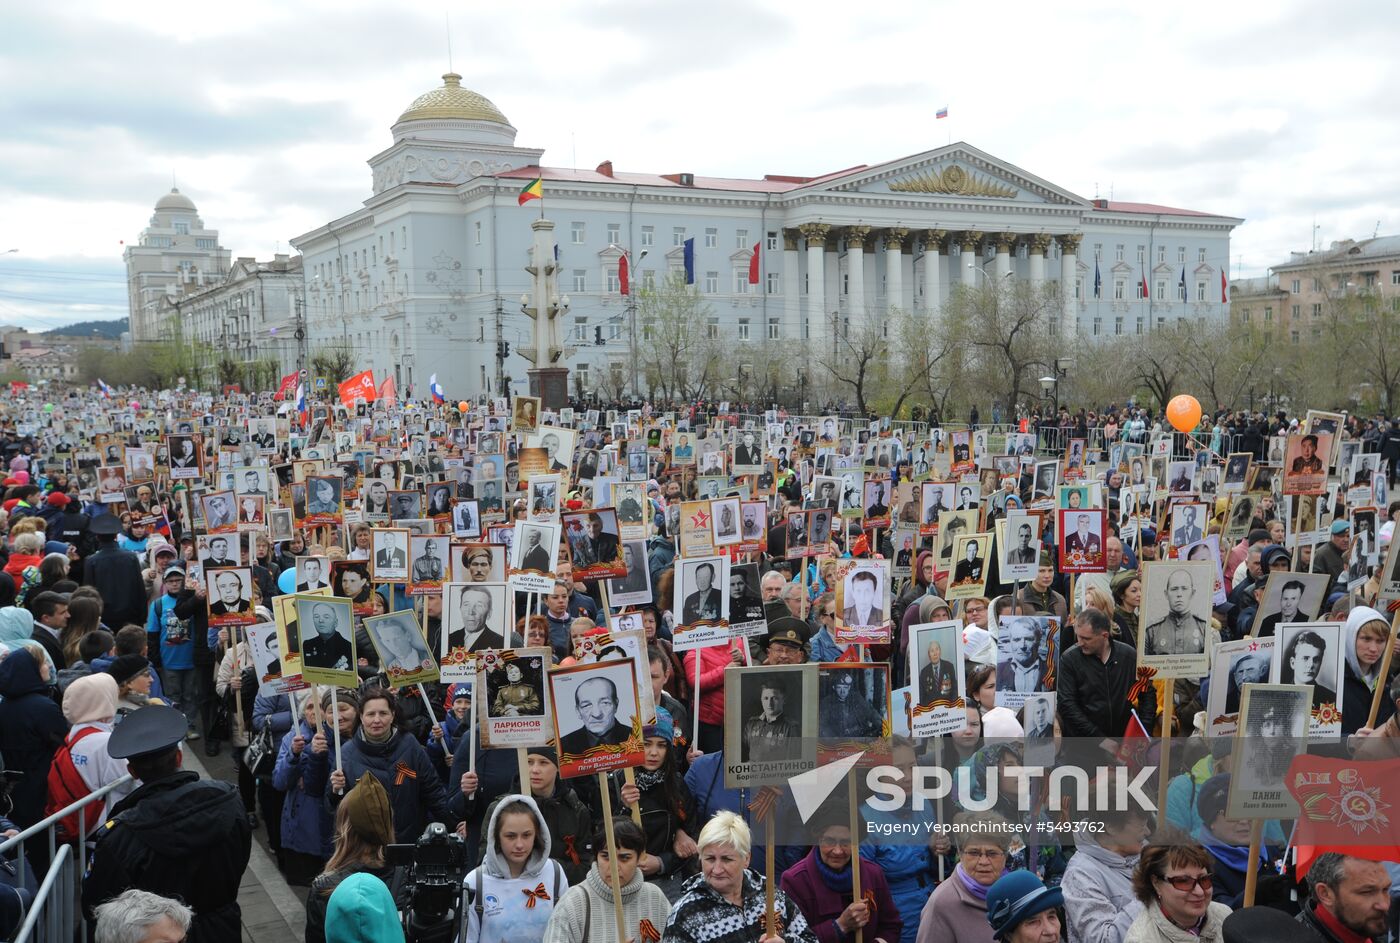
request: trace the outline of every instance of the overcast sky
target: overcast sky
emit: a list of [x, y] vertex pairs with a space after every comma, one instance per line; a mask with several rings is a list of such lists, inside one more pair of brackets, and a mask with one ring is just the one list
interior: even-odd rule
[[[1246, 218], [1232, 241], [1232, 274], [1256, 274], [1312, 243], [1315, 222], [1319, 241], [1400, 232], [1400, 127], [1394, 119], [1400, 32], [1391, 3], [1335, 0], [1325, 8], [1298, 0], [1234, 3], [1015, 2], [994, 7], [913, 0], [790, 3], [779, 0], [582, 0], [515, 5], [413, 4], [249, 0], [233, 8], [170, 2], [68, 1], [6, 6], [0, 69], [0, 322], [42, 328], [127, 314], [121, 241], [134, 242], [173, 176], [235, 257], [288, 251], [288, 238], [356, 209], [371, 191], [367, 158], [391, 144], [389, 125], [418, 94], [439, 85], [448, 63], [445, 11], [452, 10], [453, 64], [467, 86], [489, 97], [518, 128], [517, 144], [546, 148], [546, 165], [591, 167], [608, 158], [621, 170], [741, 176], [819, 174], [857, 164], [876, 164], [961, 139], [1082, 196], [1162, 203]], [[951, 118], [935, 122], [934, 111], [946, 103]]]

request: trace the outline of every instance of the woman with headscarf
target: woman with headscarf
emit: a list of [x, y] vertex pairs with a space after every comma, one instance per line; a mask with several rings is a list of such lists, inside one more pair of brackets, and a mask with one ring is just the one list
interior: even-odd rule
[[[48, 808], [56, 811], [126, 776], [128, 772], [124, 761], [113, 759], [107, 751], [107, 743], [113, 728], [119, 689], [111, 675], [100, 672], [76, 679], [64, 693], [62, 708], [64, 717], [71, 725], [64, 747], [72, 758], [72, 767], [86, 791], [60, 777], [58, 790], [50, 789]], [[103, 803], [92, 803], [83, 810], [82, 837], [86, 837], [109, 818], [112, 807], [137, 787], [137, 782], [131, 781], [107, 794]]]
[[1390, 622], [1376, 609], [1362, 606], [1351, 610], [1342, 630], [1342, 642], [1345, 659], [1342, 695], [1343, 704], [1342, 733], [1347, 736], [1366, 726], [1379, 730], [1385, 726], [1395, 713], [1395, 706], [1387, 691], [1383, 691], [1374, 724], [1368, 724], [1370, 709], [1377, 686], [1385, 687], [1386, 681], [1379, 676], [1385, 648], [1390, 638]]
[[[781, 887], [799, 907], [820, 943], [841, 943], [853, 936], [856, 930], [863, 930], [866, 939], [880, 939], [893, 943], [901, 937], [902, 923], [880, 865], [852, 853], [859, 844], [858, 837], [854, 845], [849, 820], [819, 822], [813, 830], [816, 843], [806, 857], [782, 873]], [[853, 900], [853, 862], [860, 867], [861, 900]]]

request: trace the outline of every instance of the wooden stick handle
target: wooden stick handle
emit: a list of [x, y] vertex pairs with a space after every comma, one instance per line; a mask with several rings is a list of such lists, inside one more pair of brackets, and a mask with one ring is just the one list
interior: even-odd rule
[[[765, 875], [767, 932], [770, 937], [778, 937], [776, 905], [775, 901], [776, 891], [775, 845], [776, 841], [776, 810], [771, 808], [765, 818]], [[857, 861], [853, 860], [853, 865], [858, 865]], [[853, 835], [853, 847], [855, 842]]]
[[1400, 630], [1400, 610], [1397, 610], [1391, 624], [1387, 645], [1382, 657], [1381, 665], [1366, 724], [1367, 728], [1374, 728], [1377, 716], [1383, 697], [1388, 697], [1388, 677], [1392, 663], [1397, 634]]
[[606, 839], [611, 885], [618, 939], [618, 943], [628, 943], [628, 935], [624, 922], [621, 889], [617, 868], [617, 851], [614, 833], [614, 823], [607, 774], [601, 771], [596, 774], [598, 778], [598, 787], [604, 814], [604, 828]]
[[1175, 711], [1174, 698], [1174, 678], [1166, 678], [1163, 683], [1162, 734], [1160, 744], [1158, 797], [1157, 809], [1163, 810], [1167, 809], [1167, 796], [1169, 781], [1171, 734]]
[[1259, 873], [1258, 860], [1261, 852], [1263, 819], [1252, 819], [1251, 825], [1249, 849], [1246, 867], [1246, 876], [1243, 900], [1243, 907], [1250, 907], [1254, 905]]

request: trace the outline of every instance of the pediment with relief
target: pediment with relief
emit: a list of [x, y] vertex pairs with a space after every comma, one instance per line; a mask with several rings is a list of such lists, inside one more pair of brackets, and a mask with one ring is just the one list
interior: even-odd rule
[[1089, 201], [996, 159], [965, 144], [958, 144], [869, 168], [862, 168], [812, 188], [848, 192], [913, 194], [950, 197], [964, 197], [1089, 208]]

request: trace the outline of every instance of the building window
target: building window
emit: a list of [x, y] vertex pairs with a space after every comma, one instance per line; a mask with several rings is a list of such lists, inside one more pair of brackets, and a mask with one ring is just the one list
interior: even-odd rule
[[1144, 332], [1144, 324], [1143, 320], [1139, 318], [1136, 322], [1136, 334], [1141, 336]]
[[1321, 278], [1312, 278], [1312, 292], [1321, 292], [1323, 289], [1323, 284]]
[[655, 270], [649, 269], [642, 271], [642, 285], [644, 290], [652, 291], [655, 290]]
[[1267, 322], [1273, 322], [1273, 310], [1272, 306], [1266, 306], [1264, 310], [1264, 320]]
[[1364, 279], [1365, 287], [1370, 288], [1376, 287], [1377, 279], [1377, 273], [1373, 272], [1368, 272], [1364, 274]]
[[609, 339], [616, 340], [621, 335], [621, 318], [610, 318], [608, 333]]
[[748, 274], [746, 266], [745, 268], [736, 268], [734, 271], [734, 294], [746, 294], [748, 291]]
[[717, 228], [706, 228], [704, 236], [704, 248], [717, 248]]
[[1207, 300], [1206, 293], [1206, 282], [1199, 279], [1196, 283], [1196, 302], [1204, 302]]
[[849, 274], [844, 272], [841, 274], [841, 295], [849, 295]]
[[1144, 300], [1144, 292], [1145, 284], [1142, 279], [1135, 279], [1135, 296], [1137, 300]]
[[738, 322], [738, 339], [741, 341], [748, 341], [750, 338], [750, 320], [742, 317]]
[[1296, 330], [1291, 331], [1291, 343], [1298, 344], [1300, 340], [1300, 332]]
[[1097, 337], [1101, 332], [1101, 325], [1102, 319], [1099, 317], [1094, 317], [1092, 324], [1092, 334]]
[[649, 341], [653, 339], [654, 335], [654, 322], [651, 320], [644, 320], [642, 327], [642, 333], [643, 339]]
[[750, 247], [748, 240], [748, 231], [745, 229], [740, 229], [736, 231], [735, 249], [745, 249]]
[[1251, 313], [1250, 309], [1246, 308], [1241, 310], [1241, 320], [1246, 323], [1250, 322], [1251, 318]]
[[1156, 297], [1160, 300], [1165, 300], [1166, 296], [1166, 284], [1165, 280], [1158, 280], [1156, 283]]
[[189, 226], [188, 222], [178, 221], [174, 223], [175, 234], [179, 235], [189, 235]]
[[573, 244], [580, 245], [585, 243], [585, 223], [576, 221], [571, 223], [571, 240]]
[[719, 334], [719, 319], [711, 317], [708, 321], [706, 328], [706, 334], [709, 339], [717, 339]]
[[766, 273], [767, 293], [771, 295], [780, 293], [780, 281], [778, 273], [772, 272]]
[[1290, 310], [1290, 314], [1293, 319], [1299, 319], [1301, 311], [1300, 313], [1301, 306], [1297, 304], [1292, 304]]
[[1183, 246], [1179, 246], [1177, 254], [1177, 263], [1184, 263], [1186, 256], [1186, 248]]
[[1156, 260], [1158, 264], [1164, 264], [1165, 260], [1166, 250], [1164, 245], [1159, 245], [1157, 248], [1157, 258]]
[[1392, 270], [1391, 275], [1391, 285], [1400, 285], [1400, 270]]
[[476, 269], [477, 279], [476, 278], [477, 285], [477, 292], [484, 292], [484, 269]]
[[580, 269], [575, 269], [572, 273], [572, 282], [573, 286], [572, 290], [575, 292], [584, 292], [586, 289], [586, 270]]
[[685, 227], [673, 227], [673, 246], [681, 246], [685, 243], [686, 231]]
[[582, 342], [587, 340], [587, 317], [580, 317], [575, 320], [574, 340]]
[[803, 272], [802, 277], [802, 294], [807, 295], [809, 292], [809, 280], [810, 272]]
[[780, 324], [780, 319], [776, 318], [768, 318], [768, 329], [767, 336], [769, 340], [776, 340], [779, 338]]
[[1083, 296], [1083, 277], [1076, 277], [1074, 285], [1074, 298], [1079, 301]]
[[707, 271], [705, 275], [703, 292], [713, 294], [718, 292], [719, 278], [717, 271]]
[[621, 238], [621, 225], [618, 223], [607, 223], [607, 237], [609, 245], [616, 245], [620, 244]]
[[1115, 261], [1120, 262], [1124, 260], [1124, 244], [1117, 244], [1115, 251]]
[[1146, 247], [1140, 244], [1137, 248], [1137, 260], [1139, 264], [1145, 263], [1146, 251]]
[[482, 224], [479, 220], [474, 223], [474, 237], [476, 245], [480, 245], [482, 241]]
[[611, 294], [620, 292], [620, 282], [618, 270], [617, 266], [610, 266], [605, 271], [607, 288], [607, 292]]
[[1126, 285], [1124, 279], [1115, 279], [1114, 284], [1114, 299], [1119, 301], [1124, 300]]
[[1206, 261], [1206, 254], [1207, 250], [1204, 248], [1198, 248], [1198, 264], [1204, 264]]
[[1312, 306], [1312, 317], [1315, 319], [1322, 317], [1322, 303], [1314, 303]]
[[1301, 290], [1301, 280], [1296, 278], [1291, 281], [1291, 293], [1298, 294]]
[[641, 245], [644, 247], [650, 247], [654, 245], [654, 226], [643, 226], [641, 232]]
[[1102, 244], [1094, 244], [1093, 251], [1093, 256], [1096, 261], [1100, 261], [1102, 257]]
[[214, 249], [218, 246], [216, 240], [208, 238], [196, 238], [196, 247], [200, 249]]
[[774, 231], [768, 231], [766, 239], [766, 251], [777, 251], [779, 247], [778, 244], [778, 233]]

